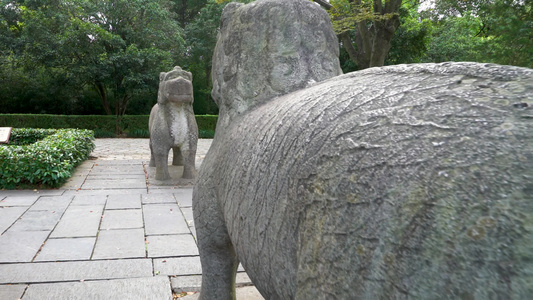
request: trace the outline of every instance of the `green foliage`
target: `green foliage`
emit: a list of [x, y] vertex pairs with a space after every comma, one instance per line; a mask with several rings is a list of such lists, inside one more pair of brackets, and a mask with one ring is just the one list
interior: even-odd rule
[[343, 0], [331, 0], [330, 3], [332, 7], [329, 12], [333, 25], [334, 31], [338, 34], [347, 31], [355, 30], [357, 27], [357, 23], [362, 22], [378, 22], [390, 19], [394, 16], [399, 14], [396, 12], [379, 13], [374, 11], [374, 1], [372, 0], [355, 1]]
[[[149, 115], [126, 115], [121, 117], [102, 115], [98, 116], [94, 115], [89, 116], [69, 115], [41, 115], [19, 114], [0, 114], [0, 127], [29, 128], [46, 128], [50, 129], [69, 128], [87, 129], [93, 131], [96, 138], [109, 138], [116, 137], [115, 128], [118, 124], [127, 137], [137, 138], [138, 137], [149, 137], [148, 128]], [[212, 138], [216, 127], [218, 116], [214, 115], [197, 115], [195, 116], [201, 138]]]
[[[183, 50], [182, 30], [172, 16], [169, 2], [156, 0], [126, 0], [104, 1], [77, 0], [69, 1], [22, 1], [3, 1], [0, 14], [0, 38], [21, 46], [3, 47], [2, 56], [12, 57], [12, 62], [6, 72], [13, 95], [18, 91], [16, 78], [21, 77], [30, 83], [38, 81], [33, 75], [41, 73], [52, 81], [37, 90], [44, 92], [46, 98], [52, 98], [49, 94], [62, 94], [74, 104], [79, 99], [79, 90], [95, 89], [105, 112], [109, 114], [123, 115], [134, 96], [147, 90], [157, 91], [158, 77], [159, 72], [171, 69]], [[35, 99], [39, 95], [28, 95], [28, 99]]]
[[455, 17], [447, 18], [438, 22], [438, 26], [435, 30], [434, 34], [428, 47], [427, 56], [426, 60], [433, 62], [456, 61], [477, 61], [479, 62], [486, 61], [486, 54], [484, 50], [487, 40], [481, 38], [477, 38], [476, 35], [481, 27], [481, 23], [479, 19], [469, 15], [462, 17]]
[[219, 5], [212, 1], [208, 1], [205, 7], [201, 9], [198, 15], [185, 29], [185, 37], [187, 45], [187, 55], [182, 60], [182, 64], [188, 68], [193, 73], [194, 109], [195, 113], [200, 114], [210, 114], [217, 113], [218, 109], [210, 96], [212, 87], [211, 80], [211, 68], [212, 54], [215, 47], [220, 18], [224, 5]]
[[520, 1], [516, 0], [482, 0], [462, 1], [438, 0], [435, 7], [423, 13], [434, 22], [434, 35], [430, 43], [426, 61], [447, 61], [452, 60], [459, 61], [470, 60], [468, 61], [488, 62], [533, 68], [533, 0]]
[[74, 168], [87, 158], [94, 148], [94, 135], [92, 131], [88, 130], [61, 129], [57, 130], [51, 129], [23, 129], [13, 128], [11, 137], [14, 142], [7, 145], [0, 145], [0, 168], [2, 172], [0, 176], [0, 189], [12, 189], [22, 185], [31, 185], [43, 187], [58, 187], [70, 177]]
[[432, 30], [432, 22], [428, 19], [422, 19], [418, 11], [418, 1], [404, 1], [399, 11], [401, 25], [396, 31], [391, 43], [391, 48], [385, 63], [387, 65], [391, 65], [407, 63], [417, 63], [422, 61], [428, 48]]

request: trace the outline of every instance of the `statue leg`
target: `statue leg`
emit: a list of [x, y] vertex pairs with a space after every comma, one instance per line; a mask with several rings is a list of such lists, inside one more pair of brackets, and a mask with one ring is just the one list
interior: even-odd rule
[[153, 152], [152, 157], [155, 157], [156, 174], [155, 177], [156, 180], [166, 180], [170, 179], [170, 175], [168, 169], [168, 160], [169, 150], [171, 149], [162, 150], [164, 149], [157, 149], [156, 152]]
[[181, 166], [184, 164], [182, 155], [181, 151], [179, 147], [173, 147], [173, 160], [172, 165], [177, 166]]
[[183, 162], [184, 169], [182, 178], [191, 179], [195, 177], [195, 151], [189, 150], [187, 151], [182, 151], [181, 153], [183, 157]]
[[[227, 231], [222, 212], [219, 208], [212, 188], [198, 188], [198, 184], [196, 185], [193, 197], [193, 211], [202, 268], [202, 285], [199, 300], [221, 299], [226, 300], [235, 300], [235, 278], [239, 262]], [[206, 197], [202, 197], [202, 193], [207, 193]]]
[[150, 158], [149, 167], [154, 167], [156, 166], [155, 161], [153, 149], [152, 144], [152, 139], [149, 140], [150, 154]]

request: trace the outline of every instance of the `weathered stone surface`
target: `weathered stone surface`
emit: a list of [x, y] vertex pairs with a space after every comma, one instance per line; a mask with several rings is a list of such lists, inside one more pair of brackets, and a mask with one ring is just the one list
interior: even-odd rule
[[52, 239], [48, 239], [36, 257], [34, 261], [57, 261], [80, 260], [89, 260], [92, 254], [96, 239], [95, 237], [91, 237], [87, 238], [70, 238]]
[[[508, 66], [470, 63], [442, 63], [409, 65], [375, 68], [336, 77], [303, 89], [259, 103], [249, 95], [236, 102], [229, 97], [237, 88], [229, 85], [214, 93], [228, 123], [218, 129], [212, 146], [202, 165], [193, 197], [194, 216], [203, 271], [202, 298], [231, 299], [233, 279], [239, 258], [253, 282], [266, 299], [528, 299], [533, 291], [533, 70]], [[224, 32], [229, 25], [244, 19], [263, 3], [281, 5], [280, 1], [258, 1], [252, 7], [224, 15], [221, 35], [226, 43], [242, 48], [233, 35]], [[230, 59], [217, 52], [213, 74], [222, 75]], [[257, 27], [273, 26], [267, 22], [253, 25]], [[249, 44], [259, 43], [250, 36]]]
[[[107, 200], [107, 195], [76, 195], [71, 203], [71, 205], [75, 206], [90, 205], [105, 205]], [[133, 197], [134, 196], [128, 195], [129, 197]]]
[[106, 209], [104, 213], [100, 227], [101, 230], [116, 229], [139, 228], [143, 228], [142, 209], [112, 210], [108, 210]]
[[140, 209], [141, 207], [141, 195], [109, 195], [108, 198], [106, 206], [106, 210], [115, 209]]
[[0, 262], [30, 262], [37, 253], [51, 231], [14, 231], [8, 230], [7, 232], [0, 236]]
[[[201, 288], [202, 275], [185, 275], [183, 276], [177, 276], [171, 277], [171, 284], [173, 292], [177, 293], [186, 292], [199, 292]], [[245, 272], [238, 272], [236, 276], [235, 282], [235, 286], [238, 287], [250, 286], [252, 283], [249, 277]]]
[[30, 206], [35, 203], [35, 202], [38, 198], [38, 196], [29, 196], [21, 197], [23, 196], [17, 197], [13, 196], [4, 198], [0, 196], [0, 207], [24, 206]]
[[148, 257], [160, 257], [183, 256], [191, 256], [198, 255], [198, 247], [191, 234], [182, 234], [180, 235], [168, 235], [148, 236], [146, 237], [147, 243], [147, 249]]
[[144, 233], [143, 229], [139, 228], [139, 229], [106, 230], [100, 231], [97, 240], [92, 258], [93, 259], [129, 258], [146, 257]]
[[121, 260], [107, 260], [85, 261], [61, 262], [28, 263], [10, 264], [0, 264], [0, 284], [11, 283], [36, 283], [100, 279], [114, 279], [125, 278], [148, 277], [152, 276], [152, 263], [151, 259], [123, 259]]
[[166, 203], [176, 203], [176, 200], [173, 195], [168, 193], [163, 193], [165, 194], [152, 194], [142, 195], [142, 203], [145, 204]]
[[102, 216], [104, 204], [99, 205], [85, 206], [70, 206], [66, 211], [51, 235], [52, 238], [69, 237], [95, 237], [97, 234]]
[[185, 221], [177, 204], [149, 204], [147, 205], [143, 205], [143, 213], [146, 235], [176, 234], [190, 233], [187, 223]]
[[329, 17], [325, 11], [308, 1], [267, 0], [255, 2], [245, 6], [240, 3], [230, 3], [226, 7], [221, 18], [221, 26], [216, 47], [213, 56], [213, 88], [212, 95], [220, 109], [217, 130], [227, 126], [233, 117], [241, 115], [252, 106], [260, 105], [272, 97], [282, 95], [334, 76], [342, 74], [338, 59], [339, 52], [337, 38], [332, 29]]
[[154, 269], [155, 275], [166, 275], [170, 276], [177, 275], [197, 275], [202, 273], [199, 260], [200, 260], [198, 256], [192, 257], [166, 258], [153, 259]]
[[24, 297], [24, 300], [57, 299], [55, 300], [90, 299], [151, 299], [172, 300], [172, 295], [168, 278], [164, 276], [124, 279], [62, 283], [42, 284], [36, 284], [30, 285]]
[[11, 226], [28, 208], [26, 207], [0, 207], [0, 234], [1, 234]]
[[158, 96], [158, 102], [152, 109], [149, 120], [150, 140], [151, 157], [150, 162], [150, 167], [156, 167], [156, 174], [155, 178], [158, 180], [167, 180], [171, 178], [168, 172], [168, 156], [170, 149], [173, 149], [173, 165], [184, 165], [182, 178], [194, 178], [196, 173], [195, 166], [195, 160], [198, 137], [198, 129], [193, 110], [193, 101], [192, 74], [183, 70], [179, 67], [176, 67], [169, 72], [162, 72], [160, 75], [160, 82]]
[[191, 188], [189, 189], [181, 189], [174, 192], [174, 195], [180, 207], [192, 207], [192, 193], [193, 189]]
[[[246, 286], [242, 287], [238, 287], [235, 292], [236, 300], [264, 300], [264, 299], [256, 288], [252, 286]], [[201, 294], [197, 293], [192, 295], [188, 295], [182, 298], [182, 300], [195, 300], [199, 299], [200, 295]]]
[[27, 285], [0, 285], [0, 299], [9, 300], [17, 300], [21, 299], [22, 296], [27, 287]]
[[10, 231], [52, 231], [58, 222], [62, 214], [54, 211], [27, 211], [11, 226]]
[[47, 196], [45, 197], [41, 196], [30, 208], [31, 211], [38, 210], [46, 210], [55, 211], [58, 213], [64, 212], [72, 200], [73, 196]]

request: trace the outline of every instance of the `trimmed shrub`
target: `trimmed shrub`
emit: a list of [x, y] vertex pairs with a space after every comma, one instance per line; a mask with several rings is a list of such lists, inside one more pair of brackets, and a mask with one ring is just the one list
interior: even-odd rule
[[23, 129], [13, 128], [11, 135], [11, 140], [9, 144], [0, 146], [0, 189], [13, 189], [20, 186], [24, 187], [29, 185], [50, 188], [58, 187], [68, 179], [75, 167], [88, 158], [89, 155], [94, 148], [94, 133], [90, 130], [60, 129]]
[[[0, 114], [0, 127], [29, 128], [45, 128], [50, 129], [69, 128], [88, 129], [94, 131], [95, 137], [100, 138], [106, 138], [115, 137], [119, 134], [125, 133], [126, 137], [134, 137], [145, 138], [149, 137], [148, 128], [149, 115], [127, 115], [119, 117], [106, 115], [89, 115], [85, 116], [77, 115], [43, 115], [21, 114]], [[212, 138], [216, 127], [218, 116], [214, 115], [195, 115], [198, 126], [200, 138]]]

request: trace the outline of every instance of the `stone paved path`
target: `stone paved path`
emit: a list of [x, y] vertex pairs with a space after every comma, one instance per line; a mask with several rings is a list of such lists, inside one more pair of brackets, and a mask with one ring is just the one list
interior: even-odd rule
[[[197, 291], [200, 285], [201, 270], [192, 215], [192, 182], [178, 180], [182, 167], [171, 167], [171, 174], [175, 179], [165, 182], [154, 181], [154, 168], [148, 167], [149, 152], [147, 139], [97, 139], [90, 159], [80, 165], [70, 180], [58, 190], [46, 190], [0, 191], [0, 299], [172, 299], [172, 292]], [[199, 140], [196, 164], [198, 168], [209, 148], [212, 140]], [[241, 267], [237, 280], [239, 285], [250, 285], [249, 280]], [[257, 291], [245, 288], [246, 299], [263, 299], [257, 296]]]

